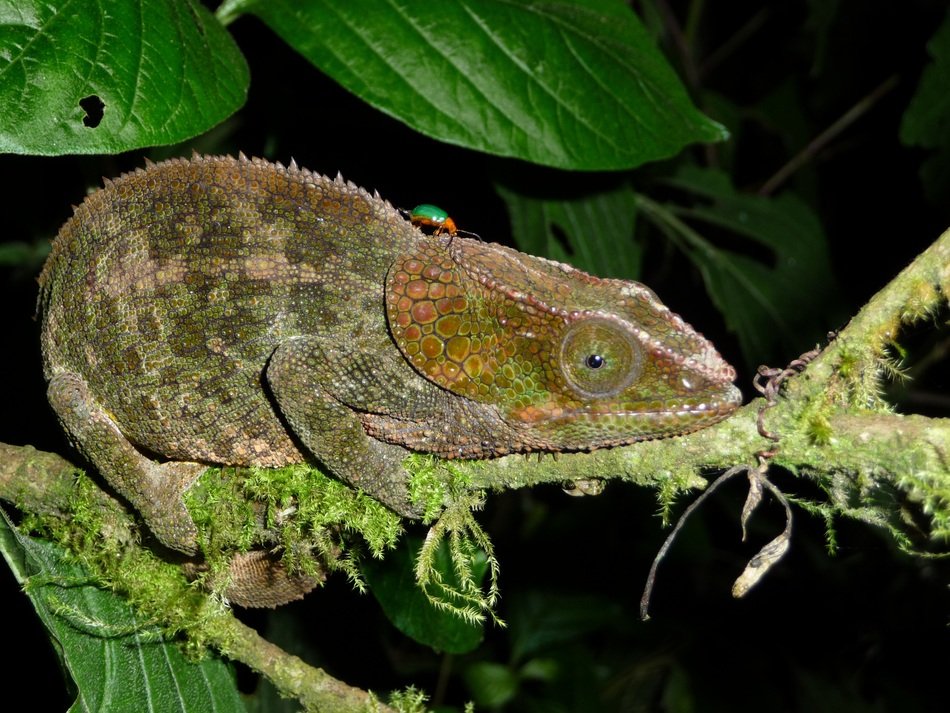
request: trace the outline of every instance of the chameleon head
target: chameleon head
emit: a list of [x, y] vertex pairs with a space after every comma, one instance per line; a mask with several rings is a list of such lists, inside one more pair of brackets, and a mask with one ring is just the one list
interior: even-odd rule
[[722, 420], [739, 406], [742, 397], [733, 383], [736, 374], [709, 342], [661, 303], [652, 291], [636, 282], [596, 278], [571, 267], [499, 246], [458, 238], [446, 249], [425, 245], [416, 254], [401, 257], [390, 271], [387, 284], [387, 309], [391, 331], [402, 352], [420, 373], [451, 391], [497, 408], [502, 417], [524, 435], [525, 449], [564, 450], [595, 448], [690, 432]]

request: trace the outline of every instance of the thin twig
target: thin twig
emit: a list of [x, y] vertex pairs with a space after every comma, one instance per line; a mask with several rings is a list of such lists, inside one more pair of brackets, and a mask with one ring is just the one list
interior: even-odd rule
[[658, 551], [651, 565], [640, 603], [640, 616], [643, 621], [649, 620], [648, 610], [657, 571], [660, 562], [664, 558], [672, 543], [690, 515], [722, 484], [736, 475], [749, 470], [747, 465], [738, 465], [726, 471], [710, 484], [708, 488], [687, 507]]
[[759, 190], [757, 194], [764, 196], [770, 195], [804, 165], [810, 161], [835, 138], [858, 119], [872, 108], [883, 96], [896, 87], [900, 78], [896, 75], [891, 75], [811, 141], [765, 182]]
[[698, 68], [698, 77], [701, 82], [724, 61], [734, 53], [763, 26], [771, 13], [771, 9], [767, 7], [761, 9], [755, 14], [723, 43], [719, 47], [704, 58]]

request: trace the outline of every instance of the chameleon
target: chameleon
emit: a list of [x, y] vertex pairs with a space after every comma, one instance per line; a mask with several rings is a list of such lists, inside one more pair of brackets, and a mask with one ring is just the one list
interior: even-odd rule
[[449, 458], [489, 459], [512, 453], [582, 451], [693, 432], [726, 418], [741, 403], [733, 369], [701, 335], [661, 303], [652, 290], [637, 282], [598, 278], [563, 264], [463, 236], [427, 236], [384, 200], [345, 180], [243, 156], [171, 159], [122, 175], [86, 198], [58, 233], [38, 282], [42, 348], [48, 399], [72, 444], [133, 508], [160, 543], [186, 554], [197, 552], [196, 530], [182, 496], [208, 465], [273, 467], [311, 461], [405, 517], [420, 516], [409, 498], [403, 460], [413, 451]]

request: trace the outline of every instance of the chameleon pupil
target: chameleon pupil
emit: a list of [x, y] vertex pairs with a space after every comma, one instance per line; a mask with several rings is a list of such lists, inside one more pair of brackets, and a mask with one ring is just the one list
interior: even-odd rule
[[600, 369], [605, 363], [605, 359], [601, 355], [597, 354], [590, 354], [586, 360], [586, 364], [589, 368], [594, 369]]

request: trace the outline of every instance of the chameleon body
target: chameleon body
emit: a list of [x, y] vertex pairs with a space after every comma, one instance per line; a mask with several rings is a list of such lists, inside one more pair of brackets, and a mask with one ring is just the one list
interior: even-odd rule
[[50, 402], [77, 448], [138, 511], [162, 543], [187, 553], [196, 550], [196, 536], [181, 496], [207, 464], [277, 466], [311, 459], [403, 515], [414, 516], [401, 463], [410, 451], [431, 452], [447, 458], [487, 458], [515, 452], [584, 450], [685, 433], [719, 422], [740, 404], [732, 370], [709, 343], [638, 283], [592, 277], [569, 266], [463, 237], [425, 236], [386, 202], [348, 182], [241, 156], [168, 161], [122, 176], [87, 198], [61, 230], [40, 279], [44, 365]]

